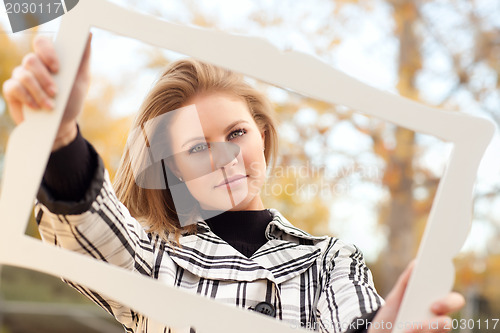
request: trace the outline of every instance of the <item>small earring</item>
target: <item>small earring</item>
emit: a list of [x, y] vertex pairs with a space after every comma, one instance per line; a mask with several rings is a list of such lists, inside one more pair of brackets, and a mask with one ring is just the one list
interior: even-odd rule
[[264, 151], [265, 151], [265, 147], [261, 150]]
[[181, 177], [179, 177], [179, 181], [183, 182], [183, 178]]

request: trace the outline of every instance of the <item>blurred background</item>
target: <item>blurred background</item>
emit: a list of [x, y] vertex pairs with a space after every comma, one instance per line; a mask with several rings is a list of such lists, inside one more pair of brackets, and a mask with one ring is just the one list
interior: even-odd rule
[[[123, 0], [116, 3], [176, 23], [265, 38], [282, 50], [292, 50], [307, 53], [370, 85], [432, 106], [488, 118], [500, 124], [500, 1], [496, 0], [315, 0], [311, 1], [223, 0], [173, 0], [158, 2], [150, 0]], [[332, 105], [248, 78], [249, 82], [265, 92], [273, 102], [279, 122], [280, 152], [278, 164], [262, 192], [266, 207], [276, 207], [295, 225], [315, 235], [328, 234], [356, 244], [364, 253], [380, 294], [385, 296], [409, 261], [415, 256], [433, 199], [451, 149], [450, 145], [434, 137], [417, 133], [359, 113], [342, 105]], [[162, 50], [93, 27], [92, 82], [80, 124], [83, 135], [94, 145], [103, 158], [112, 178], [118, 165], [134, 115], [147, 91], [167, 63], [184, 56], [169, 50]], [[500, 158], [500, 139], [497, 133], [481, 164], [475, 190], [471, 232], [455, 263], [457, 272], [454, 289], [466, 295], [467, 305], [455, 318], [468, 320], [454, 332], [496, 332], [500, 330]], [[122, 332], [122, 328], [98, 308], [56, 278], [28, 270], [5, 266], [0, 268], [0, 333], [31, 332]], [[31, 41], [36, 34], [56, 35], [58, 20], [24, 32], [12, 33], [3, 7], [0, 19], [0, 84], [10, 77], [12, 70], [31, 49]], [[13, 125], [0, 94], [0, 172], [2, 168], [6, 144]], [[26, 233], [38, 238], [35, 223], [30, 222]]]

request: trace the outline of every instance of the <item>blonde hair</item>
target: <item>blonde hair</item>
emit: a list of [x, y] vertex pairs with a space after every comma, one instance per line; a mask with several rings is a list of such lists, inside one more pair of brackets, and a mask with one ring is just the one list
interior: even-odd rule
[[[132, 128], [142, 128], [146, 122], [156, 117], [184, 106], [191, 99], [200, 94], [221, 92], [236, 96], [245, 101], [252, 116], [260, 130], [265, 132], [265, 159], [268, 166], [272, 160], [272, 169], [275, 165], [277, 153], [277, 138], [276, 125], [271, 104], [265, 96], [245, 82], [243, 76], [234, 72], [192, 59], [182, 59], [169, 64], [147, 96], [141, 106]], [[136, 184], [128, 149], [123, 155], [115, 177], [114, 185], [118, 198], [129, 210], [132, 216], [139, 220], [149, 231], [160, 235], [163, 239], [168, 240], [168, 235], [174, 235], [177, 245], [181, 235], [196, 233], [196, 224], [181, 227], [177, 214], [187, 214], [193, 217], [199, 213], [199, 205], [186, 188], [184, 202], [187, 210], [177, 213], [171, 193], [168, 188], [159, 190], [142, 188]]]

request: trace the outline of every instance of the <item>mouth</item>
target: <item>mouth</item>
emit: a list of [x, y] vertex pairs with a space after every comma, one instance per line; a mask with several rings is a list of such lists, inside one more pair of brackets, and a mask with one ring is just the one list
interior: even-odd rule
[[224, 180], [216, 186], [214, 187], [217, 188], [224, 186], [240, 183], [241, 182], [249, 176], [247, 175], [234, 175], [236, 176], [229, 177], [229, 178]]

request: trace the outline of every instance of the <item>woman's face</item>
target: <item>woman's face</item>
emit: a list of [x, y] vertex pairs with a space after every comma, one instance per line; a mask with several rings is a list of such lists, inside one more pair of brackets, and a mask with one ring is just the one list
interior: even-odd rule
[[266, 177], [266, 164], [264, 154], [264, 134], [259, 129], [250, 113], [244, 100], [226, 93], [211, 93], [199, 95], [188, 101], [175, 117], [170, 129], [172, 146], [175, 163], [170, 166], [175, 175], [183, 179], [192, 196], [198, 201], [203, 209], [210, 210], [257, 210], [264, 209], [259, 193]]

